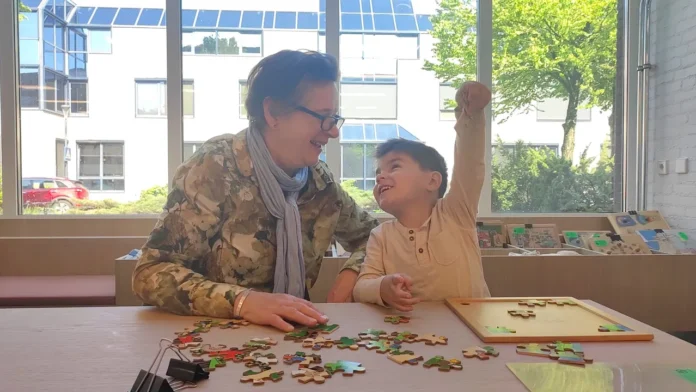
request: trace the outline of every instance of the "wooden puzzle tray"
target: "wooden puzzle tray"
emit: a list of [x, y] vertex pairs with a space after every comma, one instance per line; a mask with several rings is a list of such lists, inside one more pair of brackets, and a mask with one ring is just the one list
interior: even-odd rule
[[512, 343], [565, 341], [576, 342], [629, 341], [653, 341], [653, 334], [641, 332], [629, 324], [624, 323], [596, 308], [570, 297], [500, 297], [498, 298], [449, 298], [445, 301], [448, 306], [484, 343]]

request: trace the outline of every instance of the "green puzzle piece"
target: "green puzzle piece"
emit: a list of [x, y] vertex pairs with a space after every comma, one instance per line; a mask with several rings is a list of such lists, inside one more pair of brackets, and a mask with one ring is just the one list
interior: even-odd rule
[[329, 334], [333, 332], [339, 328], [339, 325], [335, 324], [320, 324], [316, 326], [309, 328], [309, 331], [317, 331], [322, 333]]
[[325, 369], [328, 373], [332, 375], [338, 371], [343, 371], [344, 376], [348, 376], [353, 375], [354, 372], [363, 372], [367, 369], [363, 368], [360, 363], [356, 362], [346, 361], [340, 360], [333, 363], [328, 363], [325, 365]]
[[609, 324], [607, 325], [601, 325], [598, 330], [601, 332], [624, 332], [633, 331], [633, 330], [625, 326], [618, 324]]
[[676, 369], [675, 371], [679, 376], [688, 381], [694, 384], [696, 384], [696, 370], [692, 369]]
[[577, 354], [583, 354], [583, 349], [581, 345], [576, 343], [566, 343], [559, 341], [558, 341], [548, 346], [558, 352], [564, 352], [568, 351], [573, 352]]
[[372, 336], [374, 339], [378, 339], [381, 337], [386, 335], [386, 331], [371, 328], [358, 334], [362, 338], [363, 338]]
[[341, 339], [337, 341], [334, 342], [337, 343], [337, 347], [340, 349], [350, 348], [353, 349], [357, 349], [358, 345], [356, 339], [345, 337], [341, 337]]
[[377, 352], [380, 353], [390, 352], [394, 350], [398, 350], [401, 346], [401, 345], [397, 343], [392, 343], [388, 340], [384, 340], [374, 341], [375, 340], [362, 344], [368, 349], [377, 349]]
[[405, 332], [394, 332], [390, 335], [394, 338], [393, 339], [398, 341], [411, 343], [418, 336], [408, 331], [403, 331]]
[[516, 330], [510, 329], [509, 329], [505, 327], [495, 326], [497, 327], [486, 326], [487, 330], [492, 333], [516, 333]]
[[210, 369], [214, 369], [218, 367], [221, 367], [226, 365], [226, 362], [221, 358], [213, 357], [210, 361], [208, 365], [208, 366]]

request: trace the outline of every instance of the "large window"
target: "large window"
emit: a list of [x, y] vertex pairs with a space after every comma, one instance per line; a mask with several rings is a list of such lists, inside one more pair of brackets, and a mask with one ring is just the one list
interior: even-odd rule
[[124, 144], [121, 142], [106, 142], [102, 143], [84, 142], [78, 142], [78, 157], [79, 161], [78, 170], [78, 178], [86, 188], [92, 191], [125, 191], [124, 163]]
[[[167, 112], [166, 89], [166, 81], [162, 80], [136, 80], [136, 115], [146, 117], [157, 117], [166, 116]], [[194, 115], [194, 86], [193, 81], [183, 81], [183, 103], [184, 115], [191, 117]]]

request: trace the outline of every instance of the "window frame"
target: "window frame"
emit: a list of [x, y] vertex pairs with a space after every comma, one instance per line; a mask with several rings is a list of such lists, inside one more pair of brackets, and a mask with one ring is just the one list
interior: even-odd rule
[[[625, 11], [622, 20], [631, 23], [622, 26], [624, 33], [623, 52], [618, 66], [625, 86], [616, 86], [627, 94], [624, 100], [627, 104], [622, 113], [615, 114], [625, 120], [621, 126], [624, 132], [620, 146], [626, 167], [622, 171], [623, 184], [615, 184], [624, 188], [621, 195], [623, 210], [641, 210], [638, 205], [636, 176], [639, 172], [634, 121], [638, 110], [635, 95], [637, 80], [638, 6], [631, 6], [636, 0], [618, 0], [623, 2]], [[0, 97], [0, 119], [3, 132], [1, 136], [4, 204], [4, 213], [1, 218], [46, 219], [62, 219], [56, 216], [27, 217], [21, 216], [21, 179], [19, 175], [20, 152], [19, 103], [18, 94], [3, 93]], [[168, 143], [168, 177], [170, 182], [183, 157], [183, 126], [182, 61], [167, 61], [167, 76], [168, 82], [166, 92]], [[17, 48], [18, 8], [16, 2], [10, 1], [5, 13], [0, 13], [0, 53], [4, 66], [0, 68], [0, 87], [4, 92], [11, 91], [18, 92], [18, 56]], [[493, 5], [491, 1], [479, 1], [477, 12], [477, 79], [488, 86], [492, 84], [492, 63]], [[181, 15], [182, 5], [180, 0], [165, 0], [165, 14], [162, 23], [166, 21], [167, 57], [171, 59], [182, 58], [181, 47]], [[319, 35], [324, 34], [326, 43], [325, 50], [341, 62], [339, 53], [340, 19], [339, 0], [326, 0], [324, 14], [326, 21], [324, 26], [320, 21]], [[487, 118], [486, 127], [486, 176], [479, 209], [479, 216], [493, 216], [490, 212], [491, 146], [491, 113], [490, 106], [486, 109]], [[332, 138], [326, 150], [327, 162], [337, 178], [341, 178], [340, 142]], [[88, 37], [88, 53], [93, 53], [91, 41]], [[39, 17], [39, 25], [43, 27], [43, 18]], [[152, 219], [154, 215], [137, 217]], [[534, 214], [557, 216], [564, 214]], [[41, 94], [38, 102], [44, 102]], [[587, 214], [594, 217], [599, 214]], [[39, 36], [43, 35], [40, 27]]]
[[[135, 117], [140, 118], [167, 118], [168, 108], [169, 110], [167, 88], [167, 80], [159, 78], [137, 78], [134, 80], [135, 108]], [[157, 85], [159, 98], [164, 100], [164, 105], [160, 100], [158, 107], [158, 114], [140, 114], [138, 106], [139, 100], [139, 93], [138, 89], [140, 85]], [[190, 114], [183, 113], [184, 118], [195, 118], [195, 83], [193, 79], [185, 79], [182, 81], [182, 97], [181, 95], [182, 112], [185, 112], [183, 95], [185, 91], [183, 85], [189, 85], [193, 88], [191, 90], [192, 100], [191, 98], [192, 105]], [[164, 112], [162, 112], [161, 108], [164, 108]]]
[[[77, 153], [77, 158], [76, 179], [84, 184], [86, 180], [100, 180], [100, 189], [98, 190], [88, 189], [90, 193], [126, 193], [126, 154], [125, 141], [99, 140], [101, 141], [86, 140], [78, 141], [75, 142]], [[120, 144], [122, 147], [122, 155], [121, 153], [123, 176], [104, 176], [104, 144]], [[80, 176], [81, 156], [81, 145], [99, 145], [99, 176]], [[103, 185], [105, 180], [122, 180], [124, 185], [123, 190], [105, 190]]]

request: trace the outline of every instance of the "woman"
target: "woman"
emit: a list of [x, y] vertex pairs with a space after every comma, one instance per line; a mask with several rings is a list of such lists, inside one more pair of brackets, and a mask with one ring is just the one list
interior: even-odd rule
[[239, 317], [260, 325], [270, 325], [286, 332], [294, 329], [287, 321], [312, 326], [329, 320], [308, 301], [307, 287], [315, 284], [324, 254], [334, 236], [352, 255], [340, 273], [328, 297], [329, 302], [349, 302], [357, 278], [369, 233], [379, 223], [359, 207], [333, 178], [327, 166], [317, 158], [330, 138], [336, 138], [344, 119], [336, 115], [338, 108], [337, 80], [339, 72], [335, 58], [316, 52], [283, 51], [263, 59], [252, 71], [248, 77], [249, 93], [245, 103], [251, 126], [235, 135], [221, 135], [208, 141], [177, 170], [163, 213], [145, 245], [133, 275], [133, 290], [144, 302], [182, 315], [203, 315], [222, 318]]

